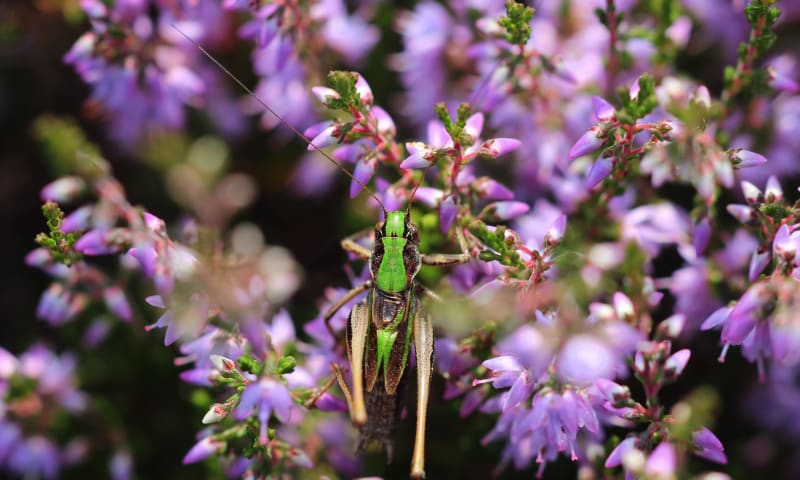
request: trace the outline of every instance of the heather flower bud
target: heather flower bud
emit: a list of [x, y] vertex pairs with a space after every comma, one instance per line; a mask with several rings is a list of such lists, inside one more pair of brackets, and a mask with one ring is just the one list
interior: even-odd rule
[[516, 150], [521, 144], [519, 140], [512, 138], [495, 138], [484, 141], [481, 145], [478, 154], [486, 157], [493, 158], [504, 155]]
[[652, 451], [645, 464], [644, 469], [649, 478], [667, 479], [674, 478], [676, 466], [676, 454], [674, 446], [668, 441], [663, 441]]
[[727, 152], [735, 168], [740, 169], [761, 165], [767, 162], [767, 159], [763, 156], [754, 152], [742, 149], [734, 149]]
[[361, 99], [362, 104], [369, 106], [371, 106], [374, 99], [372, 91], [369, 85], [363, 77], [359, 74], [357, 74], [357, 80], [355, 85], [356, 91]]
[[754, 205], [759, 203], [763, 201], [763, 198], [761, 190], [753, 184], [747, 181], [741, 181], [741, 188], [746, 201], [748, 205]]
[[57, 179], [45, 186], [41, 191], [40, 196], [43, 201], [50, 201], [58, 203], [66, 203], [74, 200], [83, 192], [86, 187], [86, 183], [80, 177], [74, 176], [68, 176]]
[[224, 419], [228, 412], [224, 404], [214, 403], [209, 409], [202, 419], [202, 424], [207, 424], [216, 423]]
[[626, 407], [631, 398], [631, 393], [628, 387], [620, 385], [612, 381], [600, 378], [602, 379], [596, 379], [595, 384], [605, 398], [605, 399], [609, 401], [613, 407], [617, 408]]
[[667, 380], [672, 381], [676, 380], [681, 375], [691, 356], [691, 351], [687, 349], [682, 349], [670, 356], [665, 363], [664, 373]]
[[523, 202], [515, 201], [503, 201], [494, 203], [491, 207], [496, 218], [502, 221], [510, 220], [524, 214], [530, 209], [529, 205]]
[[773, 254], [778, 257], [789, 263], [796, 257], [797, 249], [797, 242], [792, 237], [788, 225], [784, 224], [777, 231], [773, 241]]
[[209, 357], [215, 369], [222, 373], [227, 372], [232, 372], [236, 370], [236, 363], [232, 360], [223, 356], [213, 354]]
[[202, 439], [189, 450], [183, 459], [183, 464], [189, 464], [201, 461], [209, 457], [218, 451], [222, 450], [225, 444], [222, 442], [213, 440], [212, 437], [206, 437]]
[[354, 180], [351, 182], [349, 194], [351, 198], [355, 198], [362, 190], [362, 184], [366, 184], [370, 181], [374, 174], [375, 168], [374, 162], [368, 161], [361, 161], [356, 164], [353, 175], [356, 179], [361, 182], [360, 184]]
[[770, 254], [769, 250], [759, 251], [754, 251], [750, 259], [748, 276], [749, 282], [754, 282], [763, 271], [769, 263], [770, 258]]
[[634, 315], [634, 307], [630, 299], [623, 293], [619, 292], [615, 292], [613, 296], [613, 302], [614, 308], [617, 314], [618, 318], [628, 321], [632, 319]]
[[110, 311], [124, 321], [128, 322], [133, 318], [132, 310], [122, 290], [119, 286], [114, 285], [104, 289], [103, 296], [105, 302]]
[[565, 231], [566, 225], [566, 215], [560, 214], [553, 223], [548, 229], [545, 235], [545, 241], [547, 245], [554, 245], [558, 244], [563, 237]]
[[613, 162], [612, 158], [601, 156], [593, 164], [587, 176], [584, 184], [586, 189], [590, 190], [601, 182], [611, 173], [613, 166]]
[[339, 99], [341, 98], [338, 92], [330, 88], [321, 86], [316, 86], [311, 88], [312, 92], [323, 105], [327, 106], [330, 99]]
[[513, 192], [508, 188], [495, 180], [488, 177], [482, 177], [475, 180], [472, 185], [476, 192], [483, 198], [491, 200], [510, 200], [514, 198]]
[[621, 465], [623, 459], [629, 451], [636, 450], [636, 446], [638, 442], [637, 437], [628, 437], [617, 445], [607, 458], [604, 465], [607, 468], [613, 468]]
[[309, 143], [306, 150], [312, 151], [326, 147], [335, 144], [337, 141], [335, 134], [337, 128], [335, 125], [331, 124], [315, 136]]
[[568, 159], [573, 159], [590, 153], [600, 147], [603, 143], [604, 139], [599, 137], [600, 130], [595, 126], [590, 129], [581, 136], [571, 148], [568, 155]]
[[90, 225], [90, 222], [94, 209], [90, 204], [77, 209], [65, 217], [61, 224], [61, 232], [68, 233], [76, 232], [88, 229]]
[[459, 210], [458, 199], [455, 195], [447, 195], [442, 202], [440, 206], [440, 228], [443, 234], [444, 233], [448, 232]]
[[782, 201], [784, 198], [783, 192], [778, 179], [773, 174], [768, 178], [767, 182], [764, 196], [767, 203], [772, 203]]
[[790, 77], [772, 67], [767, 67], [767, 84], [774, 89], [778, 91], [783, 91], [791, 93], [796, 93], [799, 88], [797, 83]]
[[692, 234], [692, 240], [696, 255], [701, 256], [704, 252], [710, 239], [712, 231], [710, 222], [708, 218], [704, 218], [694, 224]]
[[695, 454], [708, 460], [721, 464], [727, 464], [727, 459], [724, 453], [724, 447], [718, 438], [708, 428], [704, 427], [700, 430], [693, 432], [692, 437], [692, 442], [695, 448]]
[[598, 120], [603, 121], [610, 121], [614, 119], [615, 111], [613, 106], [605, 100], [597, 96], [593, 96], [591, 100], [595, 116]]
[[755, 219], [755, 215], [753, 209], [749, 206], [738, 204], [730, 204], [726, 206], [726, 210], [736, 219], [741, 223], [748, 223]]
[[686, 316], [683, 314], [675, 314], [664, 320], [657, 326], [657, 333], [660, 338], [669, 338], [674, 339], [678, 337], [683, 330], [686, 323]]

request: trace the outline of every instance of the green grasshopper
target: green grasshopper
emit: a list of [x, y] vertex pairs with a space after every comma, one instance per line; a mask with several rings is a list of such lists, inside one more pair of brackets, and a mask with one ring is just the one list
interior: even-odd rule
[[[342, 248], [368, 262], [372, 278], [350, 290], [323, 315], [330, 333], [334, 333], [329, 320], [340, 308], [365, 291], [369, 291], [366, 299], [355, 305], [349, 315], [345, 333], [353, 390], [349, 390], [342, 367], [336, 364], [331, 365], [334, 375], [344, 394], [353, 424], [359, 428], [360, 435], [359, 450], [377, 442], [391, 460], [391, 436], [402, 409], [401, 398], [407, 376], [407, 366], [412, 340], [414, 345], [417, 375], [417, 404], [415, 441], [410, 475], [414, 478], [425, 478], [424, 457], [427, 408], [433, 364], [433, 330], [431, 321], [420, 301], [421, 294], [437, 297], [414, 279], [422, 265], [449, 266], [468, 262], [470, 257], [462, 231], [455, 229], [461, 253], [453, 254], [423, 254], [419, 252], [418, 228], [410, 219], [410, 205], [419, 183], [415, 187], [405, 211], [387, 211], [377, 195], [328, 154], [320, 150], [300, 132], [289, 124], [200, 45], [175, 27], [184, 36], [245, 91], [256, 99], [263, 107], [356, 182], [376, 200], [383, 210], [384, 220], [375, 226], [373, 250], [366, 249], [355, 241], [366, 232], [360, 232], [342, 240]], [[332, 385], [332, 380], [311, 399], [310, 404]]]
[[332, 365], [337, 380], [345, 396], [353, 423], [360, 429], [360, 449], [374, 442], [387, 451], [387, 456], [391, 459], [391, 433], [402, 408], [398, 400], [404, 385], [411, 342], [413, 338], [416, 357], [417, 381], [417, 407], [416, 430], [411, 470], [412, 478], [424, 478], [424, 457], [426, 418], [433, 358], [433, 330], [431, 320], [420, 303], [420, 294], [434, 295], [414, 280], [422, 265], [447, 266], [468, 262], [470, 258], [463, 235], [457, 229], [457, 236], [462, 252], [458, 254], [420, 254], [418, 230], [407, 211], [385, 211], [385, 220], [376, 225], [374, 233], [374, 245], [371, 251], [354, 242], [361, 233], [342, 240], [342, 248], [369, 262], [371, 278], [350, 290], [324, 314], [324, 318], [331, 331], [329, 320], [342, 306], [365, 291], [369, 291], [367, 298], [354, 306], [350, 313], [346, 328], [347, 351], [352, 375], [352, 393], [348, 387], [341, 368], [337, 365]]

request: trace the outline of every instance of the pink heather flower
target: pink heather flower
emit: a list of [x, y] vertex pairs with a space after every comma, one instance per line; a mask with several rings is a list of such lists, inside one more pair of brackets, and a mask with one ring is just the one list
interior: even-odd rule
[[668, 441], [663, 441], [652, 451], [645, 464], [644, 470], [646, 474], [658, 478], [671, 478], [674, 476], [676, 467], [676, 454], [674, 446]]
[[91, 221], [94, 207], [90, 205], [86, 205], [77, 209], [66, 216], [62, 222], [61, 227], [61, 231], [65, 233], [69, 233], [81, 231], [88, 229], [91, 225]]
[[614, 119], [615, 111], [614, 107], [604, 99], [596, 96], [592, 96], [592, 106], [595, 115], [598, 120], [603, 121], [609, 121]]
[[695, 454], [708, 460], [721, 464], [727, 464], [727, 459], [724, 453], [724, 447], [717, 437], [708, 428], [704, 427], [700, 430], [693, 432], [692, 439], [695, 449]]
[[108, 287], [103, 290], [103, 297], [106, 304], [110, 311], [121, 319], [127, 322], [131, 320], [133, 315], [132, 310], [125, 295], [119, 286], [114, 285]]
[[612, 451], [607, 458], [604, 464], [605, 468], [614, 468], [620, 466], [626, 454], [630, 451], [637, 449], [638, 439], [635, 437], [631, 436], [619, 443]]
[[680, 376], [688, 363], [691, 356], [691, 351], [688, 349], [682, 349], [670, 356], [665, 363], [665, 375], [667, 379], [673, 381]]
[[85, 190], [87, 186], [85, 181], [79, 177], [75, 176], [68, 176], [57, 179], [45, 186], [41, 191], [40, 196], [43, 201], [52, 201], [58, 203], [67, 203], [73, 201]]
[[224, 448], [225, 442], [214, 440], [212, 436], [209, 436], [202, 439], [194, 445], [184, 457], [182, 462], [185, 464], [195, 463], [204, 460]]
[[449, 195], [441, 202], [440, 209], [440, 228], [443, 233], [447, 233], [449, 230], [458, 213], [459, 208], [458, 201], [458, 197], [454, 195]]
[[267, 425], [273, 411], [280, 421], [284, 422], [288, 421], [294, 402], [291, 394], [284, 384], [271, 378], [263, 378], [246, 387], [241, 396], [239, 403], [234, 412], [235, 418], [243, 420], [251, 415], [254, 408], [257, 408], [257, 415], [260, 425], [259, 444], [266, 445], [268, 441], [267, 432]]
[[753, 252], [750, 262], [748, 272], [748, 279], [751, 283], [755, 281], [768, 265], [771, 257], [769, 250], [759, 251], [758, 250]]
[[700, 256], [704, 253], [710, 239], [712, 231], [710, 220], [707, 218], [702, 218], [701, 220], [693, 225], [692, 234], [692, 242], [696, 255]]
[[498, 219], [503, 221], [510, 220], [526, 213], [530, 209], [529, 205], [523, 202], [515, 201], [500, 201], [490, 205], [494, 214]]
[[613, 168], [613, 158], [607, 157], [601, 155], [592, 165], [585, 179], [584, 185], [587, 190], [591, 190], [592, 189], [606, 178], [611, 172]]
[[736, 149], [730, 152], [730, 157], [733, 162], [735, 168], [739, 169], [744, 168], [752, 167], [764, 164], [768, 161], [764, 156], [748, 150], [740, 149]]
[[574, 159], [590, 153], [600, 147], [604, 143], [604, 138], [600, 138], [599, 136], [602, 132], [596, 127], [592, 127], [579, 138], [571, 148], [568, 154], [568, 159]]

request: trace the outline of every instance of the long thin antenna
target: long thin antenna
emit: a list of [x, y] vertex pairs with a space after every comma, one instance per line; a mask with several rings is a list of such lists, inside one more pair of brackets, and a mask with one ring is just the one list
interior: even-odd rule
[[384, 218], [386, 215], [386, 208], [378, 196], [364, 183], [357, 178], [337, 161], [318, 147], [300, 131], [285, 120], [252, 90], [248, 87], [237, 77], [203, 47], [174, 24], [170, 25], [181, 35], [198, 49], [241, 88], [255, 99], [265, 110], [269, 112], [288, 128], [341, 170], [366, 191], [375, 199], [382, 209], [384, 213]]
[[411, 194], [407, 202], [406, 217], [410, 216], [411, 204], [415, 196], [417, 190], [426, 177], [428, 172], [434, 164], [430, 163], [423, 171], [422, 175], [420, 179], [416, 184], [413, 189]]

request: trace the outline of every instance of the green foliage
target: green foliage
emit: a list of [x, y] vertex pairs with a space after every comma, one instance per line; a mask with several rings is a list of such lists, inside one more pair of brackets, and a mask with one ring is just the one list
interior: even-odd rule
[[339, 94], [339, 98], [333, 97], [327, 97], [326, 102], [328, 107], [333, 110], [351, 111], [354, 109], [359, 111], [362, 107], [362, 102], [355, 86], [359, 76], [355, 72], [341, 71], [330, 71], [327, 77], [328, 86]]
[[651, 112], [658, 104], [658, 100], [655, 94], [655, 81], [652, 75], [645, 73], [639, 79], [638, 83], [639, 87], [639, 91], [635, 98], [631, 98], [628, 89], [624, 87], [618, 88], [618, 93], [622, 103], [622, 108], [616, 111], [617, 119], [622, 123], [630, 125], [634, 125], [638, 119], [642, 118]]
[[80, 235], [76, 233], [65, 233], [61, 231], [61, 227], [64, 217], [64, 213], [55, 202], [46, 202], [42, 206], [42, 210], [49, 231], [38, 234], [35, 238], [36, 243], [45, 248], [47, 248], [54, 261], [70, 266], [76, 261], [80, 259], [81, 255], [73, 248]]
[[440, 102], [435, 105], [435, 110], [439, 119], [443, 124], [450, 137], [461, 145], [466, 147], [472, 144], [473, 140], [464, 130], [467, 121], [471, 113], [471, 108], [469, 104], [463, 103], [459, 105], [455, 122], [452, 119], [444, 103]]
[[530, 21], [533, 17], [535, 10], [523, 4], [515, 2], [514, 0], [507, 0], [505, 4], [506, 16], [498, 18], [498, 24], [506, 30], [505, 39], [510, 43], [517, 45], [525, 45], [530, 38], [531, 32]]
[[42, 115], [36, 119], [33, 125], [33, 133], [49, 160], [56, 176], [71, 174], [77, 174], [86, 178], [95, 178], [108, 175], [110, 167], [100, 153], [98, 148], [86, 138], [83, 131], [72, 118], [49, 115]]
[[287, 355], [280, 358], [277, 368], [277, 372], [282, 375], [284, 374], [288, 374], [293, 372], [297, 364], [296, 358], [290, 355]]
[[481, 251], [478, 258], [485, 262], [497, 261], [503, 265], [520, 269], [524, 269], [525, 265], [518, 252], [515, 241], [510, 237], [506, 238], [506, 228], [503, 226], [498, 226], [492, 232], [488, 229], [485, 223], [479, 220], [473, 220], [468, 226], [470, 232], [484, 244], [489, 248]]

